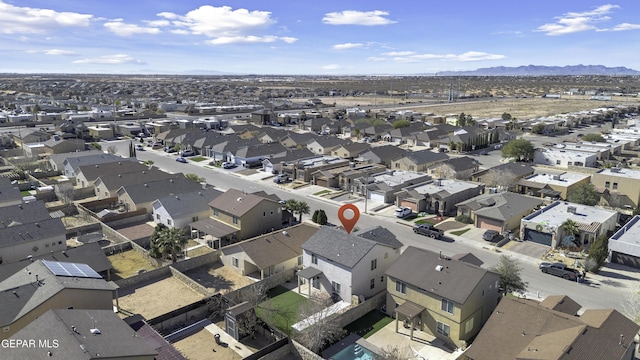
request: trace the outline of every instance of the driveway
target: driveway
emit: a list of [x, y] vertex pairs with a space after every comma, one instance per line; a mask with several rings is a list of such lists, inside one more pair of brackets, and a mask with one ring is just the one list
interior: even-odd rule
[[509, 241], [503, 248], [514, 252], [532, 257], [537, 259], [541, 259], [547, 251], [549, 251], [550, 247], [545, 245], [529, 241]]

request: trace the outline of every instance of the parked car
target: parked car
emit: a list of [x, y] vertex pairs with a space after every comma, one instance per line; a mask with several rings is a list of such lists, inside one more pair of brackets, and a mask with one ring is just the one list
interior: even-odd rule
[[160, 143], [152, 143], [151, 146], [152, 149], [159, 149], [163, 147], [164, 146]]
[[443, 231], [435, 228], [431, 225], [429, 224], [424, 223], [420, 224], [415, 224], [413, 227], [413, 231], [418, 234], [428, 236], [432, 238], [439, 238], [443, 236], [444, 235]]
[[143, 145], [141, 144], [136, 144], [135, 149], [138, 151], [145, 151], [145, 149]]
[[229, 169], [237, 167], [235, 166], [237, 165], [231, 162], [223, 162], [221, 166], [224, 169]]
[[282, 183], [288, 181], [288, 175], [286, 174], [278, 174], [280, 175], [276, 175], [273, 180], [275, 184], [276, 183]]
[[403, 218], [408, 216], [412, 214], [412, 209], [408, 207], [398, 207], [400, 208], [396, 208], [394, 212], [395, 216], [399, 218]]
[[166, 146], [165, 145], [164, 150], [165, 152], [170, 153], [174, 153], [178, 151], [173, 147], [167, 146]]
[[503, 239], [502, 238], [502, 237], [498, 231], [494, 230], [487, 230], [483, 233], [482, 237], [485, 241], [494, 242], [498, 242]]
[[561, 277], [568, 280], [575, 280], [579, 275], [579, 271], [571, 268], [562, 263], [552, 263], [544, 262], [539, 265], [539, 268], [543, 273], [550, 274]]
[[186, 163], [188, 162], [186, 158], [182, 157], [178, 157], [177, 156], [176, 161], [182, 163]]
[[191, 150], [183, 150], [180, 152], [180, 156], [185, 157], [195, 156], [196, 155], [195, 151]]

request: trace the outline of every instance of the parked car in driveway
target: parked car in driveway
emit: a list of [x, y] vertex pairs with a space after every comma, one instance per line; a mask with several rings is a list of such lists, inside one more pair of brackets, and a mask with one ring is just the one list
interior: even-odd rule
[[403, 218], [408, 216], [412, 214], [412, 209], [408, 207], [398, 207], [400, 208], [396, 208], [394, 212], [394, 215], [399, 218]]
[[229, 169], [237, 167], [235, 166], [237, 165], [231, 162], [223, 162], [221, 166], [224, 169]]
[[196, 155], [195, 151], [191, 150], [183, 150], [180, 152], [180, 156], [183, 157], [187, 157], [194, 156]]
[[413, 227], [413, 231], [418, 234], [428, 236], [432, 238], [439, 238], [443, 236], [444, 235], [443, 231], [435, 228], [431, 225], [429, 224], [424, 223], [420, 224], [415, 224]]
[[562, 263], [552, 263], [544, 262], [539, 265], [539, 268], [543, 273], [550, 274], [561, 277], [568, 280], [576, 280], [579, 274], [578, 270], [571, 268]]
[[278, 174], [280, 175], [276, 175], [273, 180], [275, 184], [276, 183], [282, 183], [288, 181], [288, 175], [286, 174]]
[[182, 157], [178, 157], [177, 156], [176, 161], [182, 163], [186, 163], [189, 161], [186, 158]]
[[503, 239], [502, 238], [502, 237], [498, 231], [494, 230], [486, 230], [483, 234], [482, 236], [483, 240], [491, 242], [498, 242]]

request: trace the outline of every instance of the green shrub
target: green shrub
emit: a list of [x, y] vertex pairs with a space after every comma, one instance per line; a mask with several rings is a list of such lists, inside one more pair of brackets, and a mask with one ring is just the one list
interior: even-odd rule
[[455, 216], [455, 220], [462, 223], [468, 224], [472, 224], [473, 222], [473, 220], [467, 215], [460, 215], [456, 217]]

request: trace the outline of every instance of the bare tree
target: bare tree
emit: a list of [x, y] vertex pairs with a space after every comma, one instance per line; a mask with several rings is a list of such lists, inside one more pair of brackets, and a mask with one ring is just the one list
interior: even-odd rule
[[112, 145], [107, 147], [107, 152], [110, 154], [117, 154], [117, 149], [115, 145]]
[[392, 346], [390, 345], [383, 349], [382, 349], [380, 354], [376, 354], [374, 357], [375, 360], [408, 360], [411, 358], [403, 352], [399, 346]]
[[513, 175], [507, 172], [502, 170], [496, 171], [489, 171], [482, 177], [482, 181], [486, 186], [491, 187], [495, 187], [501, 190], [514, 190], [511, 188], [515, 187], [515, 179]]
[[302, 304], [300, 308], [299, 319], [304, 319], [308, 326], [299, 332], [296, 337], [299, 342], [303, 344], [313, 352], [317, 353], [326, 345], [338, 340], [343, 336], [344, 332], [343, 328], [338, 325], [334, 318], [334, 314], [330, 314], [328, 306], [333, 303], [329, 294], [323, 294]]

